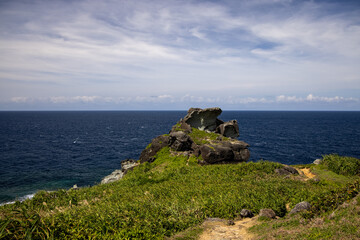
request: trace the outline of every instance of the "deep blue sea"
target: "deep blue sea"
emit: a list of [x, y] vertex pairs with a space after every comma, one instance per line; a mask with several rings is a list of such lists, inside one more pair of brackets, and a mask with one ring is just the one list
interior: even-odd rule
[[[121, 160], [129, 158], [137, 159], [142, 151], [151, 140], [158, 135], [168, 133], [171, 128], [178, 120], [186, 115], [186, 111], [91, 111], [67, 112], [0, 112], [0, 203], [23, 199], [39, 190], [53, 190], [61, 188], [69, 188], [76, 184], [80, 187], [93, 185], [99, 183], [103, 177], [109, 174], [115, 169], [119, 169]], [[237, 119], [239, 123], [240, 133], [239, 139], [250, 143], [251, 161], [257, 161], [261, 159], [275, 161], [288, 164], [310, 163], [325, 154], [334, 153], [360, 158], [360, 112], [334, 112], [250, 111], [224, 111], [219, 118], [225, 120]]]

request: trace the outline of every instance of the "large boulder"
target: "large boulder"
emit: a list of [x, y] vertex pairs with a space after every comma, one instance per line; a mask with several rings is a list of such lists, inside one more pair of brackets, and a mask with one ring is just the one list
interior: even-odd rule
[[238, 123], [236, 120], [232, 120], [221, 124], [216, 128], [216, 132], [226, 137], [235, 138], [239, 137], [239, 128]]
[[276, 213], [271, 209], [261, 209], [259, 213], [259, 217], [262, 217], [272, 219], [276, 218]]
[[311, 206], [309, 202], [308, 202], [305, 201], [301, 202], [295, 205], [295, 207], [291, 210], [289, 214], [291, 215], [299, 212], [304, 211], [310, 210]]
[[224, 146], [213, 145], [207, 144], [203, 144], [205, 145], [200, 146], [200, 152], [203, 159], [206, 163], [210, 163], [210, 164], [222, 162], [228, 162], [233, 160], [234, 158], [234, 154], [231, 148]]
[[184, 118], [183, 121], [187, 124], [194, 128], [196, 128], [202, 130], [215, 131], [218, 125], [219, 125], [223, 122], [222, 121], [217, 119], [217, 118], [222, 112], [221, 108], [216, 107], [214, 108], [201, 109], [199, 108], [191, 108], [189, 109], [187, 114]]
[[189, 136], [185, 132], [179, 131], [175, 131], [177, 132], [171, 132], [169, 135], [169, 144], [172, 149], [176, 151], [187, 151], [191, 150], [191, 147], [193, 142]]
[[249, 145], [247, 143], [240, 141], [217, 141], [212, 144], [205, 144], [200, 146], [199, 149], [200, 154], [205, 162], [210, 164], [215, 163], [220, 163], [243, 162], [248, 160], [250, 156], [250, 153], [248, 149]]

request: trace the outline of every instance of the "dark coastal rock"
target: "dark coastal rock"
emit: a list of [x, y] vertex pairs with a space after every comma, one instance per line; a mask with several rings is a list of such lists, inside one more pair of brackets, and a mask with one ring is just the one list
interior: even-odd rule
[[154, 161], [154, 157], [158, 151], [159, 151], [164, 147], [168, 146], [169, 144], [170, 137], [166, 135], [162, 135], [153, 139], [151, 143], [149, 144], [147, 148], [143, 150], [141, 154], [139, 159], [141, 163]]
[[263, 217], [271, 219], [274, 219], [276, 217], [276, 213], [271, 209], [261, 209], [259, 215], [259, 217]]
[[238, 123], [236, 120], [233, 120], [226, 122], [219, 125], [216, 129], [216, 133], [218, 133], [226, 137], [235, 138], [239, 137], [239, 128]]
[[[195, 108], [190, 108], [186, 116], [173, 126], [169, 134], [160, 136], [152, 140], [151, 144], [149, 144], [147, 148], [143, 150], [140, 156], [140, 163], [155, 161], [155, 156], [158, 151], [167, 146], [171, 148], [171, 150], [179, 152], [186, 152], [186, 156], [193, 156], [197, 157], [201, 156], [203, 158], [198, 162], [202, 164], [227, 163], [234, 163], [247, 161], [250, 156], [249, 145], [246, 143], [233, 138], [239, 137], [239, 129], [237, 121], [233, 120], [225, 123], [221, 120], [217, 118], [222, 111], [220, 108], [209, 108], [205, 109]], [[212, 134], [216, 133], [219, 135], [215, 138], [213, 137], [208, 137], [204, 134], [205, 137], [199, 141], [196, 136], [191, 135], [193, 128], [205, 131]]]
[[216, 118], [223, 112], [220, 108], [214, 107], [216, 108], [199, 109], [201, 108], [191, 108], [189, 109], [187, 114], [184, 118], [183, 121], [187, 124], [194, 128], [196, 128], [202, 130], [215, 131], [220, 121]]
[[214, 145], [207, 144], [200, 146], [200, 152], [202, 157], [206, 162], [211, 164], [214, 163], [232, 161], [234, 158], [234, 154], [231, 148], [224, 146], [220, 146]]
[[310, 210], [311, 206], [309, 202], [308, 202], [305, 201], [301, 202], [295, 205], [295, 207], [291, 210], [289, 214], [291, 215], [299, 212], [304, 211]]
[[200, 154], [205, 162], [210, 164], [217, 163], [241, 162], [247, 161], [250, 156], [250, 151], [246, 148], [250, 145], [240, 141], [235, 143], [227, 142], [222, 142], [215, 144], [217, 145], [207, 144], [201, 145], [199, 148]]
[[179, 124], [174, 125], [171, 130], [170, 133], [172, 132], [181, 131], [182, 131], [188, 134], [189, 133], [192, 131], [191, 126], [188, 124], [184, 122], [185, 121], [181, 119], [178, 123]]
[[251, 210], [246, 209], [242, 209], [240, 213], [240, 216], [244, 218], [250, 218], [254, 216]]
[[275, 173], [276, 173], [280, 175], [286, 175], [295, 174], [299, 174], [299, 173], [295, 168], [285, 165], [284, 167], [279, 169], [275, 169]]
[[176, 151], [187, 151], [191, 150], [191, 147], [193, 142], [190, 137], [186, 133], [181, 131], [176, 131], [178, 132], [171, 132], [169, 135], [169, 144], [172, 149]]

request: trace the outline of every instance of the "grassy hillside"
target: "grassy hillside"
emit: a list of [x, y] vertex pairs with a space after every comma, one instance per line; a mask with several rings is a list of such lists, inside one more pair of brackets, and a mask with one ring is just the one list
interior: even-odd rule
[[[305, 177], [297, 175], [286, 177], [276, 174], [274, 170], [283, 166], [278, 163], [264, 161], [227, 165], [213, 165], [199, 166], [195, 157], [187, 157], [177, 152], [172, 152], [166, 146], [158, 153], [154, 162], [142, 164], [129, 173], [121, 180], [113, 183], [75, 190], [61, 190], [54, 192], [39, 192], [30, 200], [0, 207], [0, 239], [20, 239], [24, 238], [45, 239], [162, 239], [199, 224], [208, 217], [216, 217], [228, 219], [237, 218], [242, 208], [250, 209], [256, 214], [263, 208], [272, 208], [280, 218], [277, 225], [270, 221], [253, 228], [252, 231], [259, 233], [266, 231], [272, 234], [283, 228], [287, 229], [294, 228], [319, 218], [325, 218], [344, 202], [349, 201], [359, 192], [359, 159], [340, 157], [336, 155], [326, 156], [323, 165], [310, 165], [298, 167], [309, 167], [318, 179], [305, 181]], [[312, 205], [312, 210], [292, 218], [287, 217], [288, 209], [302, 201], [309, 201]], [[348, 236], [360, 238], [359, 232], [351, 230]], [[316, 232], [307, 239], [317, 239]], [[338, 217], [337, 225], [341, 226], [341, 217]], [[286, 229], [281, 236], [286, 236]], [[325, 239], [320, 234], [318, 239]]]

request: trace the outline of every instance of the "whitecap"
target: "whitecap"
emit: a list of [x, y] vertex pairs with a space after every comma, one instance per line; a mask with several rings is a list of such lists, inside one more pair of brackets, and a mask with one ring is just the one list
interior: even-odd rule
[[[24, 196], [20, 197], [19, 197], [17, 201], [20, 201], [18, 202], [22, 202], [28, 199], [32, 199], [35, 195], [35, 193], [31, 193], [33, 194], [28, 194]], [[16, 201], [9, 201], [11, 202], [0, 203], [0, 206], [11, 204], [14, 204]]]

